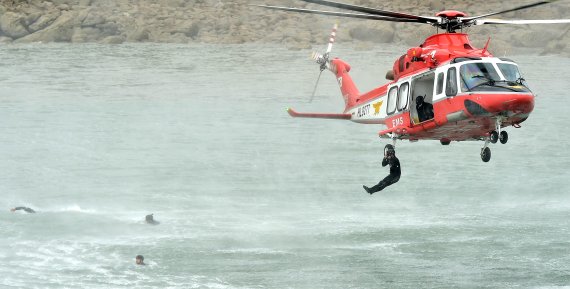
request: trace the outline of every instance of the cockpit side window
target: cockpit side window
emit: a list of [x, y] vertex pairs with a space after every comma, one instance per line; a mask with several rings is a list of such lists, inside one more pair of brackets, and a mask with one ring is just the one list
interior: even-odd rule
[[444, 77], [444, 73], [442, 72], [440, 73], [439, 73], [437, 78], [436, 93], [438, 95], [442, 93], [443, 91]]
[[457, 81], [456, 68], [454, 67], [450, 67], [452, 68], [449, 68], [447, 73], [446, 88], [446, 95], [449, 96], [455, 96], [457, 93]]

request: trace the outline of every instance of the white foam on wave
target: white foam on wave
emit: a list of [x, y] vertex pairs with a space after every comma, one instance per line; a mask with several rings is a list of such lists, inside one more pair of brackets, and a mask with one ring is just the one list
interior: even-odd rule
[[126, 261], [118, 254], [101, 254], [100, 247], [93, 243], [84, 243], [72, 241], [63, 241], [39, 242], [25, 241], [17, 244], [14, 261], [9, 263], [9, 268], [16, 268], [17, 275], [15, 273], [12, 282], [27, 284], [39, 284], [39, 288], [44, 288], [47, 281], [50, 283], [54, 282], [60, 284], [64, 283], [73, 284], [76, 280], [76, 272], [83, 272], [85, 278], [81, 282], [82, 286], [78, 283], [74, 287], [91, 287], [84, 284], [98, 284], [105, 285], [98, 288], [108, 288], [108, 284], [115, 285], [132, 285], [132, 281], [124, 278], [124, 271], [115, 265], [109, 264], [120, 264]]
[[225, 281], [221, 278], [217, 277], [213, 278], [201, 275], [192, 275], [188, 276], [169, 276], [168, 279], [164, 280], [164, 283], [167, 284], [169, 288], [202, 288], [225, 289], [251, 288], [252, 287], [238, 286], [232, 285]]
[[338, 246], [334, 248], [347, 250], [370, 251], [379, 251], [379, 250], [391, 253], [401, 254], [401, 252], [397, 249], [401, 246], [411, 244], [408, 242], [396, 242], [378, 243], [376, 242], [374, 243], [351, 245]]
[[228, 254], [246, 253], [249, 254], [264, 254], [275, 255], [292, 254], [289, 252], [266, 248], [243, 248], [239, 249], [225, 249], [217, 250], [217, 252]]
[[72, 212], [87, 213], [92, 214], [97, 213], [97, 211], [93, 209], [84, 209], [79, 206], [79, 205], [73, 204], [75, 205], [71, 205], [54, 209], [51, 210], [49, 209], [45, 211], [52, 212]]

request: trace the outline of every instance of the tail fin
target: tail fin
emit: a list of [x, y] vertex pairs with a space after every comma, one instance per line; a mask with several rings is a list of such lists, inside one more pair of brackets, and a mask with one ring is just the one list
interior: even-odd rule
[[330, 61], [330, 70], [335, 74], [342, 94], [345, 101], [346, 108], [353, 107], [356, 103], [356, 101], [360, 94], [358, 90], [349, 73], [351, 68], [349, 64], [340, 59], [336, 58]]

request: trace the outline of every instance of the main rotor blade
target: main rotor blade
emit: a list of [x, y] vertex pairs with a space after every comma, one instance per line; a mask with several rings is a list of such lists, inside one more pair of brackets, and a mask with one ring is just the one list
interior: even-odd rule
[[544, 24], [555, 24], [570, 23], [570, 19], [561, 19], [539, 20], [511, 20], [491, 19], [483, 19], [479, 20], [475, 20], [475, 25], [490, 24]]
[[326, 11], [316, 10], [297, 8], [293, 8], [276, 6], [260, 5], [250, 5], [265, 8], [277, 10], [297, 12], [304, 13], [325, 15], [334, 16], [354, 18], [366, 19], [386, 21], [399, 22], [409, 22], [424, 23], [417, 20], [409, 19], [405, 19], [390, 17], [381, 16], [368, 14], [352, 13], [342, 12]]
[[417, 20], [414, 22], [427, 23], [437, 23], [439, 19], [438, 17], [433, 17], [421, 16], [384, 10], [362, 6], [348, 4], [325, 0], [300, 0], [300, 1], [331, 7], [365, 13], [376, 15], [397, 18], [402, 19]]
[[482, 15], [471, 17], [466, 17], [462, 19], [462, 22], [469, 22], [469, 21], [485, 17], [501, 14], [516, 11], [534, 7], [554, 2], [559, 0], [550, 0], [546, 1], [542, 1], [530, 4], [525, 5], [510, 9], [497, 12], [490, 13]]

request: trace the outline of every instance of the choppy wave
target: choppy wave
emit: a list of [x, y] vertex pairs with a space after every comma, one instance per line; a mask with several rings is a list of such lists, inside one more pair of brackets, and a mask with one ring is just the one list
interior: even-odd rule
[[49, 208], [44, 211], [49, 212], [74, 212], [92, 214], [97, 214], [98, 212], [97, 210], [93, 209], [87, 209], [83, 208], [82, 209], [80, 205], [73, 204], [75, 205], [70, 205], [57, 208]]

